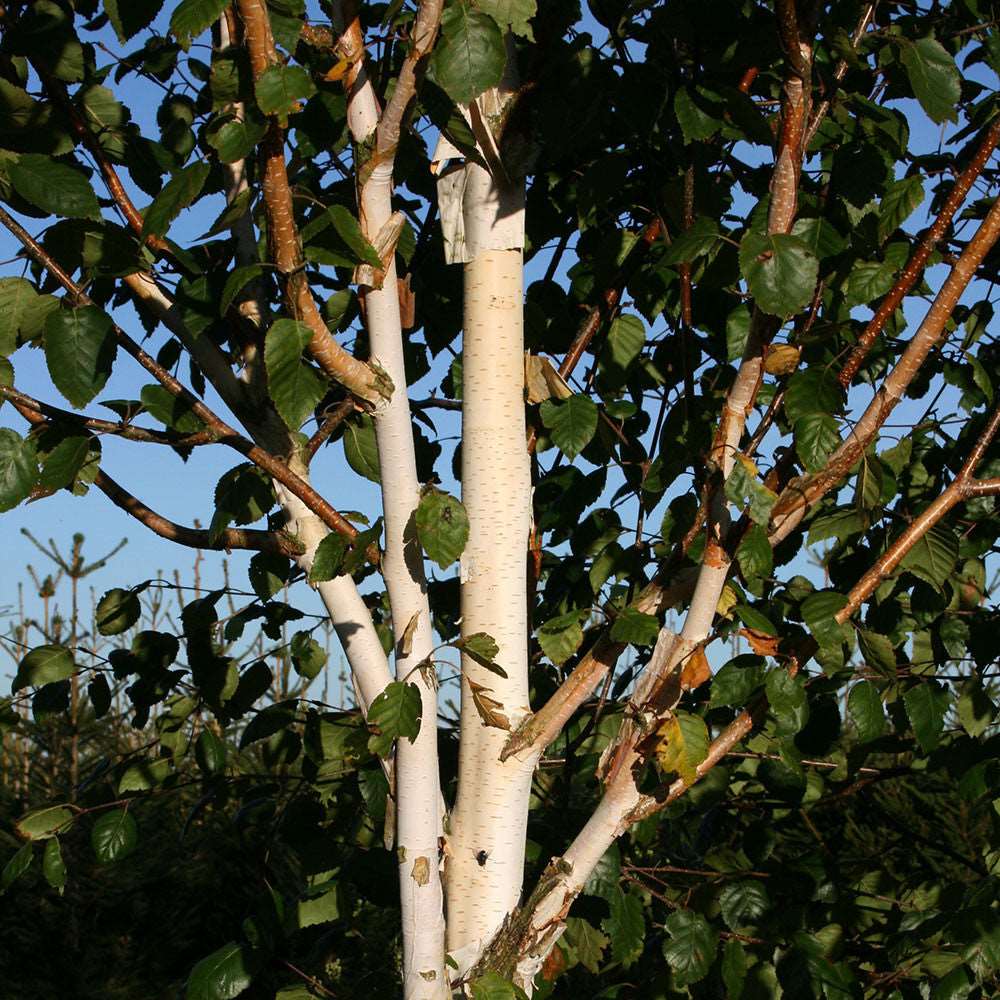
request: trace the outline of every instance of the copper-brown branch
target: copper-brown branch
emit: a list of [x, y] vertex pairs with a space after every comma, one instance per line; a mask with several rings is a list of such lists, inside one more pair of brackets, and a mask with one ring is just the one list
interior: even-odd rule
[[[284, 131], [276, 116], [272, 118], [260, 148], [261, 184], [268, 227], [269, 254], [283, 280], [285, 307], [290, 315], [307, 326], [310, 332], [309, 352], [326, 374], [343, 385], [361, 400], [372, 405], [391, 395], [392, 385], [386, 374], [355, 358], [336, 341], [321, 316], [308, 283], [284, 155]], [[238, 0], [238, 8], [244, 27], [244, 39], [255, 80], [279, 62], [265, 0]]]
[[916, 249], [901, 272], [895, 284], [880, 304], [859, 338], [838, 376], [841, 386], [849, 387], [879, 334], [923, 273], [929, 259], [937, 244], [945, 234], [956, 212], [960, 208], [973, 184], [983, 171], [1000, 139], [1000, 118], [996, 118], [986, 130], [974, 156], [966, 168], [958, 177], [939, 214], [919, 242]]
[[[892, 575], [915, 545], [960, 502], [977, 497], [1000, 495], [1000, 477], [983, 480], [974, 479], [974, 471], [1000, 428], [1000, 405], [993, 411], [955, 479], [929, 506], [916, 517], [850, 590], [845, 604], [834, 617], [838, 624], [846, 624], [882, 583]], [[695, 781], [680, 779], [650, 795], [644, 796], [628, 818], [629, 823], [637, 822], [673, 803], [718, 763], [762, 720], [767, 707], [767, 699], [762, 696], [738, 714], [711, 744], [707, 756], [696, 769]], [[795, 653], [790, 667], [794, 671], [818, 650], [816, 642], [810, 635]]]
[[[286, 487], [333, 530], [352, 541], [357, 535], [357, 530], [308, 484], [292, 471], [286, 464], [238, 433], [148, 354], [117, 324], [113, 323], [112, 328], [118, 344], [175, 397], [183, 400], [219, 441], [234, 449]], [[21, 242], [29, 256], [53, 275], [77, 304], [93, 304], [83, 289], [5, 209], [0, 208], [0, 222]]]

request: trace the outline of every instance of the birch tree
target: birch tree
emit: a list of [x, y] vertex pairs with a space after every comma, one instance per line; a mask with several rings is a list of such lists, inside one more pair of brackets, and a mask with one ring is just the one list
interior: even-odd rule
[[[405, 998], [549, 996], [648, 981], [647, 996], [901, 995], [932, 975], [944, 996], [989, 995], [999, 963], [994, 854], [973, 859], [987, 883], [956, 881], [968, 918], [873, 932], [816, 874], [806, 890], [767, 870], [766, 827], [802, 820], [822, 869], [825, 817], [868, 785], [946, 773], [988, 817], [994, 758], [995, 609], [988, 584], [998, 540], [997, 350], [992, 322], [1000, 216], [996, 185], [998, 32], [989, 3], [668, 2], [439, 0], [378, 4], [293, 0], [33, 0], [0, 6], [0, 220], [13, 247], [0, 284], [0, 389], [9, 426], [0, 430], [1, 509], [63, 492], [103, 496], [146, 530], [198, 550], [252, 551], [242, 608], [220, 614], [221, 589], [188, 603], [176, 629], [138, 630], [143, 571], [101, 599], [98, 628], [131, 641], [106, 656], [52, 642], [23, 652], [5, 717], [14, 726], [27, 702], [58, 713], [69, 680], [99, 716], [120, 691], [151, 736], [157, 779], [82, 806], [78, 791], [20, 819], [10, 885], [42, 850], [95, 824], [94, 849], [111, 864], [136, 847], [143, 800], [191, 773], [206, 781], [205, 809], [261, 789], [269, 838], [308, 848], [294, 913], [268, 880], [270, 905], [190, 971], [187, 997], [368, 995], [362, 982], [335, 984], [328, 961], [298, 961], [293, 935], [350, 913], [308, 906], [353, 871], [395, 871], [399, 950], [391, 969]], [[194, 448], [219, 456], [218, 484], [189, 483], [203, 526], [176, 523], [128, 488], [129, 469], [155, 455], [179, 475]], [[302, 617], [312, 587], [338, 636], [353, 680], [351, 705], [332, 705], [314, 694], [324, 657]], [[255, 628], [287, 650], [295, 684], [233, 645]], [[199, 732], [238, 738], [240, 753], [210, 768]], [[378, 484], [379, 509], [355, 512], [353, 476]], [[850, 891], [901, 904], [869, 871]], [[135, 379], [132, 399], [104, 398], [110, 376]]]

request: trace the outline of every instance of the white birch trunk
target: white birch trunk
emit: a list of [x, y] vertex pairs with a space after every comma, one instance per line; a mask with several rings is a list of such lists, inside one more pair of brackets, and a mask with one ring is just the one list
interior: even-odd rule
[[444, 220], [452, 257], [466, 261], [464, 275], [462, 498], [470, 520], [470, 537], [462, 557], [461, 602], [463, 636], [487, 632], [499, 645], [497, 660], [508, 676], [501, 677], [463, 656], [459, 790], [451, 818], [447, 861], [448, 947], [461, 973], [473, 965], [508, 913], [518, 904], [522, 887], [528, 805], [536, 755], [500, 761], [508, 730], [485, 725], [473, 700], [471, 683], [485, 688], [513, 727], [528, 713], [526, 557], [530, 517], [530, 465], [525, 443], [523, 324], [522, 191], [501, 190], [487, 172], [475, 164], [465, 164], [462, 176], [451, 175], [462, 192], [460, 216]]

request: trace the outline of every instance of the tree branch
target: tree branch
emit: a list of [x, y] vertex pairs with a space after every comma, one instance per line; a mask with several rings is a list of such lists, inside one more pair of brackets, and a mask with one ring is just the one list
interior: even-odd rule
[[980, 176], [1000, 138], [1000, 118], [996, 118], [988, 128], [972, 160], [958, 177], [939, 214], [918, 244], [893, 287], [882, 301], [862, 333], [838, 376], [840, 384], [846, 388], [851, 384], [876, 338], [923, 272], [928, 259], [950, 224], [976, 179]]
[[[375, 405], [392, 394], [391, 382], [383, 372], [355, 358], [334, 339], [321, 316], [308, 284], [284, 156], [284, 135], [278, 120], [273, 117], [260, 148], [262, 178], [261, 183], [268, 226], [269, 253], [284, 281], [285, 306], [291, 316], [303, 322], [310, 329], [309, 351], [324, 372], [368, 404]], [[266, 6], [263, 0], [237, 0], [245, 31], [245, 42], [256, 81], [270, 68], [279, 63]]]
[[[357, 530], [313, 489], [281, 461], [234, 430], [149, 355], [119, 326], [113, 323], [112, 328], [118, 342], [132, 357], [173, 395], [184, 401], [220, 442], [228, 445], [276, 479], [303, 502], [333, 530], [352, 541], [357, 537]], [[15, 219], [0, 207], [0, 222], [19, 240], [35, 262], [47, 269], [79, 303], [93, 304], [84, 291]], [[378, 561], [378, 551], [372, 546], [368, 551], [368, 558], [374, 562]]]

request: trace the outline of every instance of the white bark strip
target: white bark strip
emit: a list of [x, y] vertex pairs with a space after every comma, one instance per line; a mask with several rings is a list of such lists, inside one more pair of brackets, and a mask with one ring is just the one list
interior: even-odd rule
[[499, 194], [490, 176], [476, 164], [466, 164], [462, 213], [466, 246], [485, 247], [464, 268], [462, 496], [470, 520], [470, 538], [462, 557], [461, 607], [463, 636], [485, 631], [499, 644], [498, 662], [508, 675], [504, 679], [464, 656], [458, 794], [451, 820], [447, 866], [448, 904], [448, 946], [461, 971], [471, 965], [520, 899], [530, 786], [536, 758], [499, 760], [509, 730], [485, 726], [472, 698], [470, 683], [485, 686], [513, 727], [528, 713], [526, 590], [526, 556], [530, 517], [530, 465], [525, 443], [523, 333], [523, 261], [520, 247], [508, 248], [511, 230], [520, 230], [521, 197]]
[[[422, 698], [422, 722], [416, 741], [402, 739], [396, 747], [396, 841], [402, 917], [404, 993], [406, 1000], [441, 1000], [451, 995], [446, 970], [444, 904], [439, 861], [439, 839], [443, 833], [437, 742], [437, 690], [431, 658], [433, 639], [422, 554], [415, 532], [415, 513], [420, 497], [405, 374], [396, 269], [393, 258], [386, 269], [381, 288], [364, 292], [365, 318], [372, 355], [389, 375], [395, 388], [390, 400], [376, 411], [374, 419], [380, 465], [385, 531], [383, 573], [389, 595], [396, 646], [396, 679], [417, 685]], [[377, 164], [358, 195], [362, 229], [372, 241], [392, 215], [392, 159]], [[362, 143], [372, 135], [379, 121], [375, 94], [362, 66], [349, 91], [348, 123], [355, 142]], [[417, 622], [410, 636], [409, 652], [404, 655], [399, 642], [415, 616]], [[416, 669], [427, 660], [427, 669]]]

